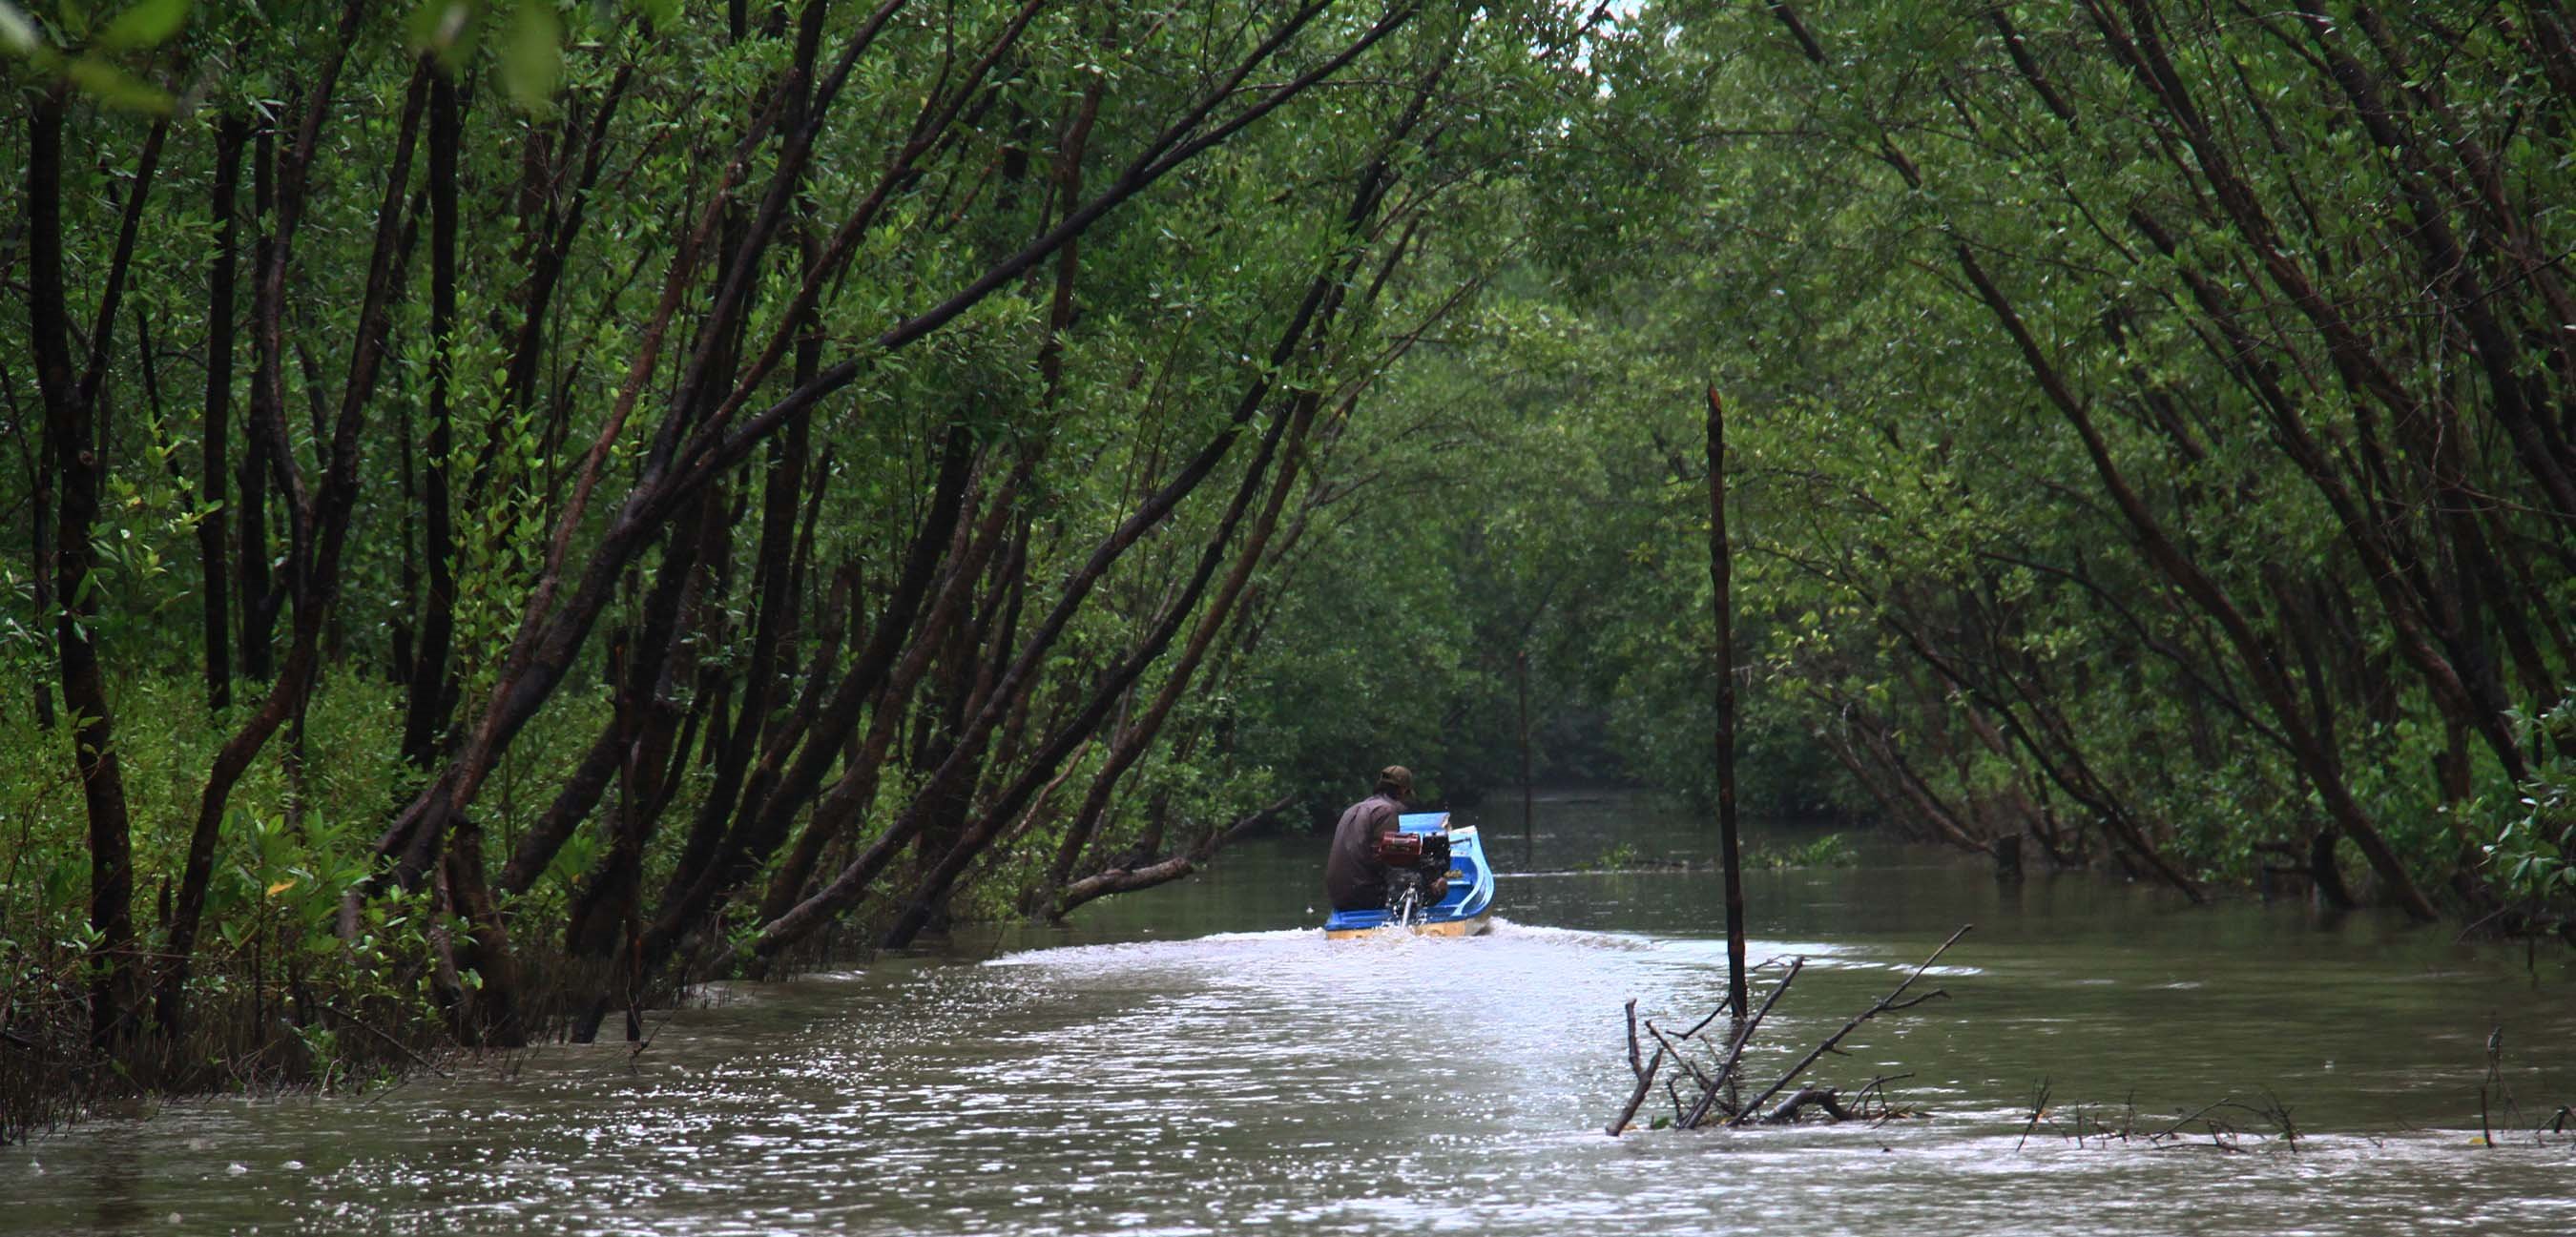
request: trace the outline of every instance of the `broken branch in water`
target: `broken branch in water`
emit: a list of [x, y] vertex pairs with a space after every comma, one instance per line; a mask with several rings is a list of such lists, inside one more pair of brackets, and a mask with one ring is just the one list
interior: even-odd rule
[[[1675, 1127], [1697, 1129], [1719, 1118], [1727, 1127], [1794, 1122], [1808, 1112], [1820, 1112], [1833, 1121], [1884, 1119], [1901, 1114], [1886, 1095], [1886, 1084], [1909, 1075], [1879, 1076], [1850, 1094], [1813, 1084], [1801, 1087], [1774, 1107], [1764, 1108], [1829, 1052], [1840, 1053], [1839, 1043], [1879, 1014], [1900, 1011], [1947, 994], [1939, 990], [1905, 1000], [1909, 988], [1970, 928], [1962, 925], [1894, 989], [1817, 1046], [1751, 1102], [1742, 1102], [1737, 1089], [1745, 1052], [1762, 1024], [1803, 969], [1804, 958], [1794, 958], [1762, 1003], [1747, 1017], [1731, 997], [1687, 1031], [1671, 1035], [1644, 1019], [1643, 1028], [1659, 1045], [1650, 1061], [1644, 1054], [1634, 999], [1626, 1003], [1629, 1063], [1637, 1084], [1606, 1132], [1615, 1137], [1627, 1129], [1667, 1058], [1675, 1061], [1700, 1091], [1685, 1111], [1674, 1086], [1679, 1075], [1666, 1078], [1667, 1093], [1675, 1093]], [[1691, 1059], [1689, 1048], [1694, 1043], [1716, 1054], [1717, 1067], [1713, 1075]], [[1703, 1035], [1722, 1013], [1734, 1013], [1722, 1044]]]
[[1637, 1085], [1628, 1100], [1608, 1127], [1607, 1132], [1615, 1137], [1625, 1129], [1648, 1094], [1665, 1055], [1665, 1049], [1659, 1046], [1651, 1064], [1642, 1061], [1637, 1030], [1636, 1001], [1632, 998], [1625, 1005], [1628, 1029], [1628, 1056]]
[[[2044, 1123], [2080, 1148], [2139, 1143], [2152, 1150], [2198, 1149], [2241, 1154], [2247, 1134], [2259, 1141], [2269, 1139], [2294, 1152], [2301, 1136], [2289, 1116], [2287, 1107], [2274, 1098], [2262, 1107], [2226, 1098], [2202, 1106], [2151, 1129], [2144, 1128], [2133, 1098], [2113, 1120], [2081, 1108], [2056, 1109], [2045, 1106], [2047, 1087], [2043, 1083], [2040, 1102], [2025, 1129], [2024, 1137]], [[2257, 1118], [2256, 1126], [2239, 1126], [2213, 1116], [2224, 1109], [2245, 1113]], [[2057, 1118], [2062, 1111], [2069, 1125], [2060, 1129]], [[2197, 1141], [2204, 1134], [2208, 1142]]]
[[[1963, 925], [1946, 940], [1896, 988], [1869, 1009], [1854, 1017], [1731, 1119], [1729, 1125], [1741, 1125], [1766, 1102], [1801, 1075], [1828, 1051], [1859, 1027], [1882, 1013], [1898, 1007], [1896, 1002], [1915, 981], [1973, 925]], [[1946, 991], [1936, 991], [1914, 1002], [1906, 1002], [1907, 1006], [1939, 996], [1946, 996]]]
[[1661, 1046], [1659, 1051], [1668, 1055], [1687, 1072], [1706, 1090], [1713, 1090], [1723, 1084], [1722, 1080], [1712, 1079], [1693, 1062], [1683, 1050], [1648, 1020], [1645, 1025], [1649, 1033], [1655, 1037]]
[[2031, 1113], [2015, 1146], [2016, 1155], [2020, 1151], [2044, 1114], [2048, 1111], [2048, 1104], [2051, 1088], [2049, 1081], [2043, 1078], [2034, 1096]]
[[[1721, 1063], [1719, 1075], [1727, 1084], [1726, 1098], [1731, 1105], [1737, 1097], [1733, 1094], [1737, 1068], [1746, 1047], [1761, 1024], [1803, 968], [1804, 958], [1792, 958], [1787, 970], [1752, 1017], [1734, 1026], [1726, 1054]], [[1704, 1122], [1720, 1095], [1719, 1088], [1713, 1087], [1706, 1090], [1690, 1112], [1680, 1123], [1685, 1128], [1695, 1128]]]
[[1769, 1124], [1782, 1124], [1794, 1121], [1799, 1114], [1810, 1106], [1820, 1109], [1837, 1122], [1852, 1120], [1858, 1115], [1846, 1109], [1839, 1103], [1838, 1093], [1832, 1089], [1809, 1086], [1802, 1088], [1777, 1108], [1761, 1117], [1762, 1122]]

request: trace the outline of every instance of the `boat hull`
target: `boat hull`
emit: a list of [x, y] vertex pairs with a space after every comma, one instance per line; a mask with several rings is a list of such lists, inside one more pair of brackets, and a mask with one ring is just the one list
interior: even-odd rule
[[1408, 936], [1437, 937], [1464, 937], [1482, 935], [1491, 930], [1491, 915], [1479, 915], [1472, 918], [1410, 924], [1381, 924], [1373, 927], [1326, 929], [1327, 940], [1347, 940], [1384, 937], [1389, 938]]

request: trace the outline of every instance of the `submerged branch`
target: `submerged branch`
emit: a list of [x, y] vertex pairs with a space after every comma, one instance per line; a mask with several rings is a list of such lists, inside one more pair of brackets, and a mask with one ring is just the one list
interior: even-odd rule
[[[1752, 1123], [1786, 1124], [1813, 1110], [1836, 1122], [1904, 1115], [1885, 1095], [1886, 1085], [1911, 1074], [1881, 1075], [1851, 1092], [1847, 1102], [1842, 1089], [1805, 1085], [1775, 1106], [1770, 1103], [1863, 1024], [1881, 1014], [1907, 1009], [1947, 994], [1939, 990], [1905, 1000], [1911, 986], [1970, 929], [1964, 924], [1891, 991], [1808, 1052], [1795, 1066], [1748, 1103], [1740, 1100], [1736, 1090], [1743, 1058], [1758, 1031], [1802, 971], [1805, 959], [1794, 957], [1758, 1009], [1745, 1016], [1730, 997], [1687, 1031], [1672, 1035], [1637, 1017], [1635, 999], [1626, 1003], [1628, 1060], [1636, 1085], [1604, 1132], [1615, 1137], [1626, 1131], [1668, 1057], [1701, 1089], [1686, 1108], [1669, 1078], [1665, 1086], [1674, 1093], [1676, 1128], [1701, 1128], [1718, 1116], [1729, 1129]], [[1714, 1074], [1690, 1060], [1689, 1045], [1696, 1042], [1715, 1053], [1718, 1062]], [[1704, 1035], [1721, 1013], [1735, 1012], [1722, 1043]], [[1651, 1060], [1643, 1058], [1639, 1026], [1659, 1044]]]

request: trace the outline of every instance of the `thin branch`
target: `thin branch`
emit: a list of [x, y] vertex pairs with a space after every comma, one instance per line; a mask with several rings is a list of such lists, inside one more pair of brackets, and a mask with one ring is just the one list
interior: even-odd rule
[[[1774, 1096], [1800, 1076], [1827, 1052], [1863, 1024], [1894, 1007], [1897, 999], [1944, 953], [1974, 925], [1964, 925], [1957, 930], [1897, 987], [1867, 1010], [1856, 1016], [1809, 1054], [1728, 1122], [1730, 1127], [1740, 1126]], [[1947, 995], [1936, 991], [1933, 996]]]

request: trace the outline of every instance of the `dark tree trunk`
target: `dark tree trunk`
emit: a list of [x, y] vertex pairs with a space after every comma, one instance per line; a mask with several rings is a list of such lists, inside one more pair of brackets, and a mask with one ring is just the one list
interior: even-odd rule
[[[1254, 571], [1261, 565], [1281, 513], [1298, 478], [1296, 465], [1319, 400], [1311, 391], [1297, 396], [1283, 447], [1288, 462], [1282, 464], [1224, 582], [1209, 603], [1149, 707], [1119, 733], [1065, 837], [1048, 881], [1051, 889], [1068, 885], [1075, 860], [1105, 813], [1118, 780], [1151, 748], [1219, 633], [1224, 629]], [[1149, 854], [1160, 848], [1151, 840], [1140, 848]], [[1258, 480], [1258, 462], [1247, 484]]]
[[[971, 435], [964, 425], [952, 425], [944, 436], [943, 458], [930, 512], [911, 544], [903, 575], [872, 632], [868, 647], [837, 687], [795, 758], [782, 773], [777, 766], [784, 758], [765, 759], [744, 795], [735, 825], [692, 866], [681, 869], [657, 912], [643, 951], [653, 967], [668, 958], [682, 936], [700, 924], [727, 895], [769, 857], [840, 755], [839, 747], [855, 727], [863, 707], [876, 693], [913, 628], [937, 567], [959, 525], [972, 457]], [[716, 806], [711, 824], [722, 824], [721, 806]]]
[[208, 302], [205, 391], [198, 500], [206, 513], [198, 525], [205, 676], [209, 709], [222, 710], [231, 702], [232, 659], [232, 586], [227, 543], [228, 489], [225, 474], [230, 446], [238, 255], [236, 204], [240, 166], [251, 128], [246, 117], [230, 114], [218, 123], [211, 211], [216, 233]]
[[1747, 1018], [1744, 923], [1745, 907], [1736, 816], [1735, 723], [1735, 664], [1732, 634], [1731, 558], [1725, 515], [1725, 451], [1723, 404], [1714, 386], [1707, 389], [1706, 456], [1711, 524], [1709, 536], [1717, 667], [1715, 759], [1729, 967], [1728, 1003], [1736, 1018]]
[[56, 659], [65, 706], [74, 715], [74, 753], [88, 824], [92, 945], [91, 1033], [94, 1050], [110, 1053], [135, 1032], [140, 1008], [132, 909], [133, 882], [130, 817], [96, 632], [102, 608], [93, 539], [110, 449], [100, 415], [109, 346], [138, 231], [168, 124], [156, 123], [143, 143], [89, 337], [87, 365], [75, 369], [63, 258], [62, 193], [62, 134], [69, 87], [59, 83], [35, 97], [30, 108], [27, 183], [30, 339], [45, 409], [45, 446], [59, 480], [53, 551]]
[[239, 652], [241, 675], [259, 683], [273, 679], [275, 671], [271, 634], [283, 597], [272, 577], [268, 528], [269, 486], [274, 475], [292, 463], [272, 459], [274, 439], [267, 429], [271, 419], [283, 415], [271, 405], [277, 385], [272, 379], [270, 354], [262, 345], [262, 327], [270, 313], [265, 276], [278, 243], [280, 206], [277, 119], [263, 121], [255, 137], [253, 158], [254, 210], [260, 228], [252, 250], [254, 276], [252, 306], [254, 366], [237, 481], [239, 493]]
[[[295, 595], [289, 656], [258, 710], [229, 736], [212, 761], [200, 795], [156, 997], [164, 1030], [176, 1033], [229, 795], [279, 728], [293, 721], [292, 743], [300, 744], [303, 713], [321, 669], [323, 635], [337, 593], [340, 569], [360, 491], [361, 429], [389, 341], [392, 311], [402, 280], [402, 211], [433, 63], [426, 57], [416, 61], [385, 182], [347, 378], [327, 440], [324, 472], [309, 496], [295, 477], [272, 382], [266, 404], [271, 462], [286, 472], [294, 534], [290, 577]], [[277, 311], [286, 298], [286, 276], [304, 182], [340, 62], [355, 35], [362, 6], [353, 3], [341, 17], [339, 51], [320, 76], [295, 145], [294, 172], [284, 178], [279, 225], [259, 277], [259, 346], [266, 377], [273, 380], [282, 347]], [[290, 781], [300, 778], [301, 750], [289, 750]]]
[[[925, 927], [955, 881], [1075, 749], [1092, 738], [1115, 704], [1174, 639], [1210, 582], [1226, 548], [1260, 490], [1260, 484], [1294, 418], [1279, 415], [1263, 439], [1232, 500], [1201, 553], [1195, 571], [1140, 646], [1091, 689], [1091, 695], [1047, 741], [1029, 765], [956, 842], [943, 850], [882, 939], [882, 948], [904, 948]], [[1087, 589], [1071, 588], [934, 774], [924, 795], [937, 808], [968, 799], [995, 726], [1030, 682], [1031, 663], [1051, 646]], [[1162, 519], [1213, 470], [1240, 429], [1231, 430], [1203, 449], [1119, 531], [1128, 542]], [[1337, 283], [1320, 280], [1283, 343], [1302, 347], [1311, 323], [1319, 336], [1329, 329]], [[1115, 537], [1086, 564], [1085, 575], [1095, 581], [1124, 546]], [[924, 830], [899, 820], [882, 841], [898, 845]], [[1265, 374], [1239, 412], [1236, 425], [1241, 426], [1269, 385]], [[905, 818], [919, 818], [923, 804], [918, 800]]]
[[455, 81], [443, 72], [432, 83], [428, 131], [428, 190], [432, 221], [430, 333], [431, 360], [427, 403], [428, 425], [420, 516], [427, 590], [418, 616], [419, 634], [412, 658], [401, 752], [415, 767], [428, 765], [453, 704], [450, 646], [455, 602], [454, 547], [450, 499], [451, 455], [454, 445], [450, 404], [451, 371], [457, 301], [458, 161], [462, 110]]

